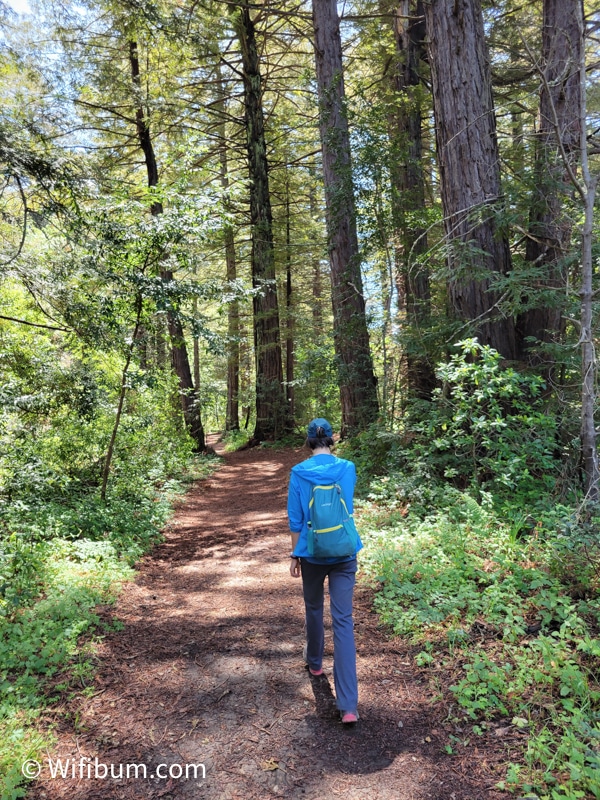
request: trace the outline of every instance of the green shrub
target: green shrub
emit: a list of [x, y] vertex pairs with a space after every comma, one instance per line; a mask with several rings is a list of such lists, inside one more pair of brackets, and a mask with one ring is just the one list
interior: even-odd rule
[[413, 422], [411, 429], [417, 435], [410, 454], [425, 461], [438, 477], [448, 479], [460, 488], [486, 489], [502, 495], [518, 493], [525, 497], [538, 497], [541, 489], [548, 492], [554, 488], [560, 460], [555, 457], [557, 446], [556, 420], [546, 409], [542, 394], [544, 383], [540, 376], [523, 374], [510, 367], [504, 367], [499, 353], [488, 346], [482, 346], [475, 338], [458, 343], [459, 352], [451, 357], [449, 362], [438, 366], [436, 374], [442, 385], [435, 390], [429, 409]]
[[243, 429], [239, 429], [237, 430], [227, 431], [223, 436], [223, 440], [225, 444], [225, 448], [227, 452], [232, 452], [237, 450], [247, 444], [251, 437], [251, 431]]

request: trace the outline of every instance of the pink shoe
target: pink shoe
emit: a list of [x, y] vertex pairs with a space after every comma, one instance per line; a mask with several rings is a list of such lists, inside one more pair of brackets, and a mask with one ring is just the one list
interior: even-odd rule
[[354, 712], [341, 712], [341, 720], [343, 724], [355, 724], [358, 720], [358, 714]]
[[309, 671], [311, 675], [316, 677], [324, 674], [324, 672], [322, 668], [315, 670], [309, 667]]

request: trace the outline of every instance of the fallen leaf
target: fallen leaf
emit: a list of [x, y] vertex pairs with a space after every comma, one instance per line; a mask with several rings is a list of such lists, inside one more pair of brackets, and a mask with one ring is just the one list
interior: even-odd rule
[[273, 771], [278, 770], [279, 766], [278, 762], [273, 759], [269, 759], [261, 764], [263, 771]]

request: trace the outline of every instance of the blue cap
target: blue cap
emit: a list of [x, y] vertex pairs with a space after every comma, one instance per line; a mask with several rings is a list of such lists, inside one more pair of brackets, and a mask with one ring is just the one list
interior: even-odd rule
[[329, 422], [323, 418], [316, 418], [311, 421], [307, 430], [307, 438], [324, 438], [333, 436], [333, 431]]

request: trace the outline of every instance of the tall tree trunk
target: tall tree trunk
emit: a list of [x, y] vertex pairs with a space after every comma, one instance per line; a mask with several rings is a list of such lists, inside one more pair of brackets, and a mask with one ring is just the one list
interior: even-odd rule
[[292, 270], [291, 247], [291, 230], [289, 177], [286, 171], [286, 322], [286, 395], [290, 417], [293, 421], [295, 415], [294, 368], [294, 331]]
[[[540, 294], [539, 299], [527, 298], [534, 306], [519, 316], [518, 323], [519, 342], [522, 356], [526, 356], [536, 341], [545, 343], [558, 340], [563, 332], [562, 313], [566, 296], [567, 270], [563, 263], [569, 247], [573, 223], [563, 211], [565, 193], [572, 191], [566, 166], [560, 152], [559, 141], [571, 164], [576, 167], [580, 157], [581, 95], [578, 68], [583, 45], [578, 26], [578, 10], [582, 0], [544, 0], [542, 39], [542, 78], [540, 96], [540, 116], [536, 147], [535, 185], [533, 193], [526, 256], [527, 261], [539, 270], [539, 277], [534, 283], [534, 291]], [[543, 356], [547, 366], [549, 356]], [[540, 361], [530, 355], [529, 360]]]
[[[239, 430], [239, 375], [240, 371], [239, 314], [239, 303], [238, 299], [232, 299], [228, 305], [227, 381], [226, 421], [225, 425], [226, 431]], [[224, 208], [225, 212], [230, 212], [229, 190], [228, 153], [227, 149], [228, 145], [225, 119], [226, 105], [225, 93], [219, 65], [217, 65], [219, 108], [223, 115], [219, 128], [220, 142], [219, 146], [220, 180], [224, 195]], [[226, 279], [229, 285], [233, 285], [237, 277], [237, 273], [234, 230], [232, 225], [227, 220], [224, 224], [224, 236], [226, 267]]]
[[[390, 174], [391, 180], [391, 194], [399, 307], [404, 304], [409, 326], [416, 333], [429, 324], [430, 310], [430, 283], [428, 268], [419, 262], [419, 257], [427, 251], [428, 244], [426, 229], [410, 220], [418, 219], [418, 211], [425, 211], [425, 181], [422, 163], [422, 123], [421, 78], [422, 62], [426, 59], [424, 5], [422, 0], [401, 0], [396, 9], [393, 24], [398, 63], [392, 77], [392, 88], [401, 100], [389, 114], [388, 123], [392, 154]], [[409, 393], [428, 400], [436, 384], [433, 366], [425, 353], [413, 352], [411, 348], [407, 354], [407, 374]]]
[[334, 323], [334, 338], [339, 378], [342, 414], [342, 437], [375, 421], [378, 411], [376, 384], [367, 329], [356, 225], [351, 166], [349, 131], [344, 106], [345, 97], [343, 75], [341, 40], [336, 0], [313, 0], [312, 9], [318, 90], [320, 106], [320, 129], [322, 148]]
[[508, 240], [496, 223], [496, 210], [502, 203], [498, 150], [489, 63], [485, 45], [483, 19], [480, 0], [436, 0], [424, 4], [432, 75], [438, 163], [450, 269], [449, 293], [454, 312], [459, 319], [471, 322], [482, 343], [492, 346], [506, 358], [515, 359], [516, 351], [514, 321], [499, 309], [500, 294], [493, 287], [494, 277], [506, 275], [510, 271], [511, 263]]
[[[519, 97], [516, 97], [514, 103], [510, 104], [511, 130], [511, 160], [515, 174], [520, 175], [525, 174], [526, 160], [524, 121], [525, 113]], [[509, 49], [509, 55], [511, 62], [517, 62], [520, 58], [520, 43], [515, 42], [510, 42]]]
[[[200, 352], [198, 336], [194, 336], [193, 345], [193, 380], [196, 391], [199, 395], [200, 389]], [[198, 297], [194, 295], [193, 302], [193, 317], [196, 324], [198, 320]]]
[[141, 317], [143, 306], [142, 294], [138, 294], [136, 298], [136, 319], [130, 345], [128, 349], [124, 366], [122, 371], [119, 398], [117, 404], [117, 409], [109, 443], [102, 470], [101, 493], [101, 500], [106, 503], [108, 481], [117, 435], [122, 415], [129, 382], [128, 372], [135, 346], [136, 346], [141, 325]]
[[262, 102], [262, 84], [254, 25], [248, 3], [242, 3], [236, 10], [235, 24], [241, 48], [244, 88], [245, 123], [250, 177], [250, 208], [252, 235], [252, 276], [254, 289], [258, 290], [253, 299], [254, 337], [256, 368], [256, 420], [253, 438], [258, 441], [276, 438], [290, 427], [284, 388], [274, 253], [272, 220]]
[[579, 343], [582, 349], [582, 402], [581, 425], [581, 448], [585, 479], [586, 500], [593, 506], [597, 506], [600, 499], [600, 470], [598, 458], [595, 416], [597, 389], [597, 359], [593, 325], [594, 272], [593, 249], [594, 209], [599, 177], [591, 172], [587, 147], [587, 109], [586, 86], [587, 81], [585, 47], [585, 21], [583, 3], [579, 1], [575, 8], [579, 45], [578, 49], [579, 107], [579, 152], [581, 163], [581, 182], [577, 177], [570, 150], [574, 150], [578, 146], [567, 132], [567, 145], [562, 144], [557, 111], [553, 112], [557, 133], [557, 141], [566, 172], [584, 207], [584, 220], [581, 232], [581, 330]]
[[[312, 264], [312, 307], [313, 329], [315, 341], [319, 340], [323, 332], [323, 277], [321, 267], [321, 259], [318, 251], [313, 251]], [[316, 179], [315, 170], [311, 167], [309, 171], [310, 178], [309, 197], [310, 219], [315, 222], [319, 213], [316, 192]]]
[[[592, 281], [594, 268], [592, 252], [594, 208], [598, 177], [592, 177], [587, 165], [587, 158], [584, 156], [584, 180], [586, 188], [584, 201], [585, 217], [582, 233], [581, 335], [580, 342], [582, 349], [582, 399], [581, 442], [585, 481], [586, 499], [592, 503], [598, 503], [600, 496], [600, 472], [596, 442], [597, 434], [595, 422], [597, 366], [593, 324], [593, 288]], [[582, 71], [582, 81], [585, 81], [585, 65]], [[584, 148], [586, 144], [585, 133], [582, 137]]]
[[[239, 430], [239, 395], [240, 353], [239, 339], [240, 335], [239, 316], [239, 303], [238, 299], [233, 299], [228, 305], [228, 341], [227, 364], [227, 394], [226, 417], [226, 430]], [[235, 247], [233, 230], [229, 225], [225, 231], [226, 277], [228, 283], [233, 284], [237, 277]]]
[[372, 172], [372, 178], [374, 189], [374, 204], [375, 216], [379, 233], [378, 237], [383, 257], [379, 259], [379, 271], [381, 318], [381, 345], [382, 379], [378, 386], [380, 410], [384, 419], [388, 419], [390, 378], [393, 370], [393, 355], [389, 356], [388, 343], [388, 338], [391, 332], [392, 324], [391, 310], [395, 280], [394, 248], [390, 247], [389, 234], [389, 226], [383, 200], [385, 193], [382, 177], [382, 171], [380, 165], [374, 165]]
[[[170, 307], [167, 312], [167, 323], [172, 349], [171, 355], [173, 369], [179, 380], [180, 395], [183, 414], [187, 429], [195, 444], [195, 450], [200, 452], [206, 449], [204, 433], [197, 394], [193, 381], [182, 325], [176, 310]], [[136, 110], [136, 124], [138, 140], [144, 156], [147, 173], [148, 187], [158, 187], [159, 179], [157, 164], [147, 114], [142, 103], [140, 72], [137, 42], [129, 41], [129, 56], [134, 93], [139, 104]], [[167, 290], [173, 279], [173, 271], [164, 269], [161, 273], [161, 278]], [[151, 213], [155, 216], [163, 213], [163, 204], [156, 199], [151, 205]]]
[[[320, 248], [312, 249], [312, 303], [312, 334], [314, 343], [320, 344], [323, 339], [324, 329], [324, 304], [325, 300], [323, 296], [324, 286], [324, 279], [322, 268]], [[309, 193], [310, 218], [314, 223], [320, 216], [320, 210], [318, 205], [316, 188], [317, 184], [316, 170], [310, 166], [309, 173], [310, 178]], [[317, 414], [321, 414], [327, 403], [326, 387], [322, 381], [318, 381], [313, 391], [314, 408]]]

